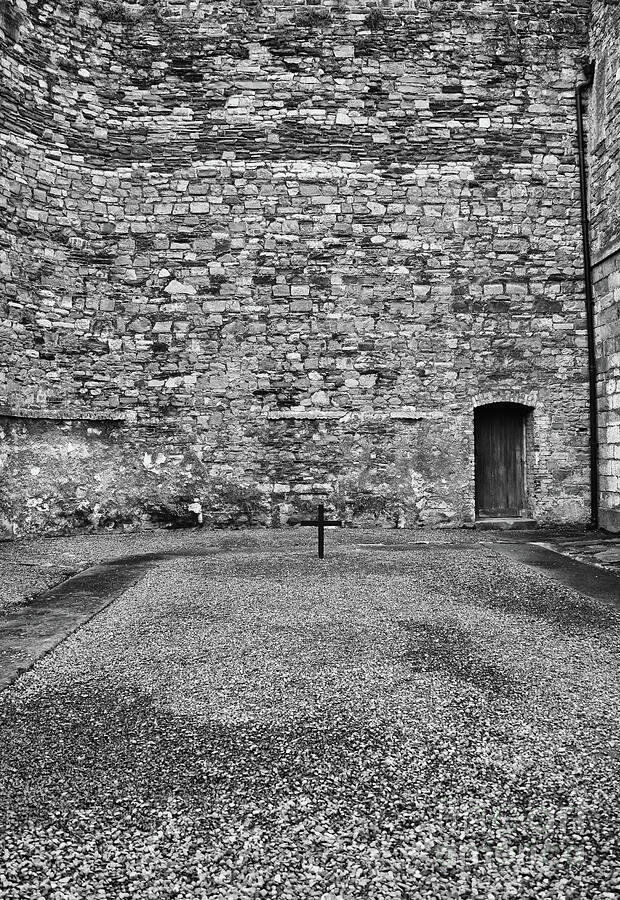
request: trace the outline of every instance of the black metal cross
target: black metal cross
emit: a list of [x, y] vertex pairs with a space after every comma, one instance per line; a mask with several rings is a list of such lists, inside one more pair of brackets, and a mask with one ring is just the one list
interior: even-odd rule
[[318, 515], [316, 520], [304, 520], [298, 524], [305, 525], [318, 526], [318, 555], [320, 559], [324, 559], [324, 528], [327, 526], [342, 526], [342, 520], [326, 520], [324, 516], [324, 504], [320, 503], [318, 507]]

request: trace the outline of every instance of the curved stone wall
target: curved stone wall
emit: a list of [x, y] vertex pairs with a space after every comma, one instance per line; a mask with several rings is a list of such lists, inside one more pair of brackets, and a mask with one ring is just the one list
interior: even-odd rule
[[[201, 503], [205, 521], [279, 523], [325, 496], [346, 516], [389, 524], [451, 524], [473, 519], [473, 409], [478, 395], [536, 394], [531, 514], [543, 521], [587, 519], [587, 393], [573, 87], [587, 43], [587, 2], [396, 2], [387, 12], [356, 2], [313, 5], [242, 2], [7, 1], [0, 29], [0, 153], [0, 265], [3, 278], [0, 411], [23, 422], [6, 440], [4, 522], [15, 530], [45, 527], [119, 509], [139, 520], [155, 507], [179, 516]], [[54, 479], [40, 473], [24, 479], [23, 447], [35, 416], [46, 424], [53, 460], [59, 434], [93, 420], [117, 423], [96, 439], [113, 441], [114, 470], [98, 485], [64, 479], [63, 517], [53, 512]], [[92, 464], [106, 469], [95, 447]]]

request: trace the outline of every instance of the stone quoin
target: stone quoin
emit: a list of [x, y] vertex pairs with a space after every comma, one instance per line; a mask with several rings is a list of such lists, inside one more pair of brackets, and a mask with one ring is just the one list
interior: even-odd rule
[[[396, 526], [472, 524], [481, 509], [554, 524], [590, 521], [589, 385], [575, 88], [590, 57], [597, 65], [586, 117], [598, 366], [601, 523], [620, 529], [620, 405], [619, 58], [620, 6], [586, 0], [394, 0], [381, 6], [349, 0], [310, 3], [188, 0], [6, 0], [0, 7], [0, 532], [7, 534], [157, 522], [217, 525], [280, 525], [314, 513], [319, 500], [345, 521]], [[494, 503], [504, 472], [480, 457], [484, 428], [518, 461], [514, 484]]]

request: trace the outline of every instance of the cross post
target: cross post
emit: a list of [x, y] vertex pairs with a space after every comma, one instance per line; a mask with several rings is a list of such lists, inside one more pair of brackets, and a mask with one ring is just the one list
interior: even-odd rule
[[302, 525], [318, 526], [318, 555], [320, 559], [324, 559], [324, 530], [326, 526], [337, 526], [341, 527], [343, 523], [341, 520], [329, 520], [325, 519], [324, 505], [322, 502], [318, 507], [318, 514], [316, 520], [305, 520], [298, 523]]

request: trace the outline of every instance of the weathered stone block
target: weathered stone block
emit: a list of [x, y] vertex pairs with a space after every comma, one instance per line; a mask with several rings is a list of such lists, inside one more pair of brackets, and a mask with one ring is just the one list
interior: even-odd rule
[[192, 285], [173, 280], [164, 289], [165, 292], [172, 295], [194, 295], [197, 293], [196, 288]]

